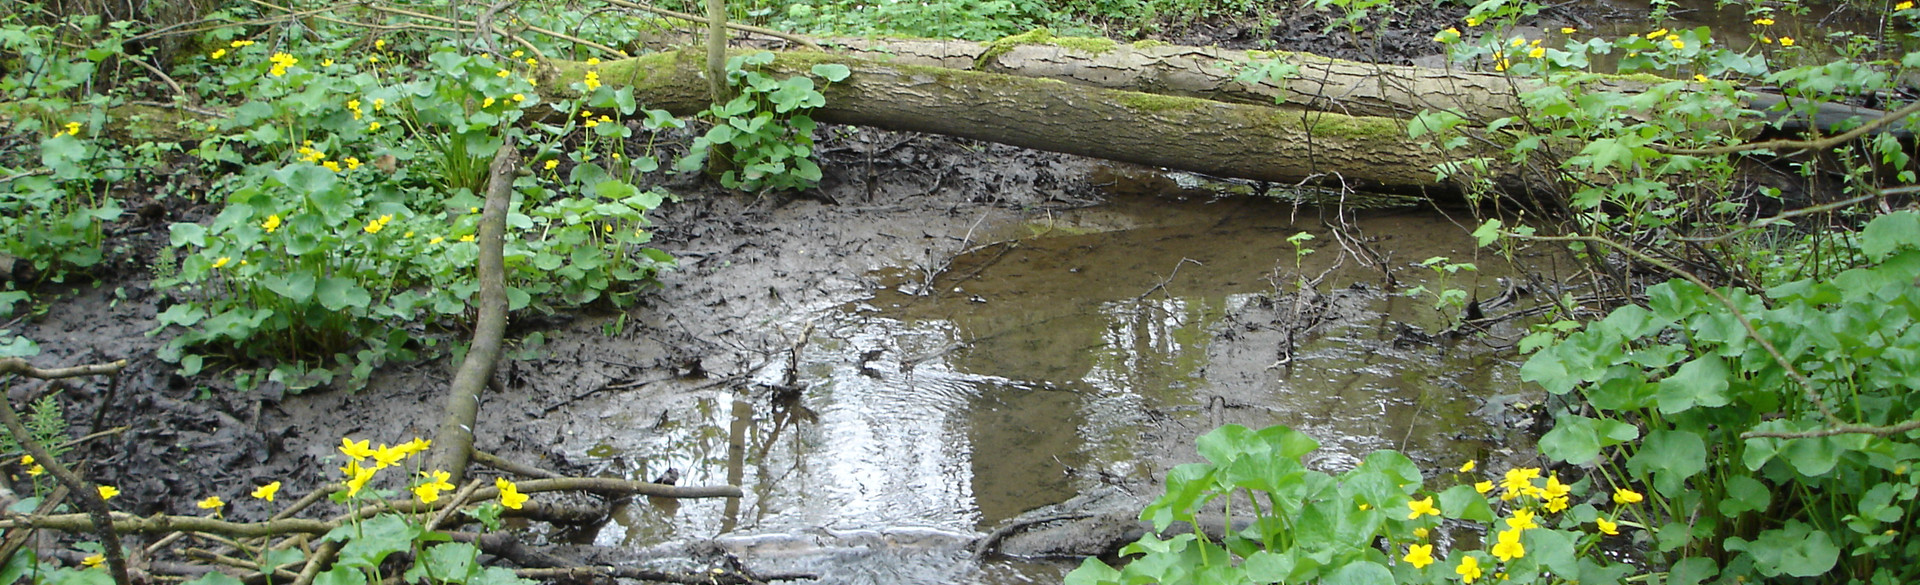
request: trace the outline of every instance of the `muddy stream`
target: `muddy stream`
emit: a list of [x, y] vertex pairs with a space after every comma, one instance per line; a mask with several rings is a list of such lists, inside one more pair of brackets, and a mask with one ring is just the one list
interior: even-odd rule
[[[1443, 284], [1415, 263], [1436, 255], [1471, 261], [1474, 246], [1459, 226], [1428, 210], [1363, 213], [1336, 238], [1319, 209], [1248, 197], [1190, 198], [1142, 194], [1114, 196], [1101, 205], [970, 222], [956, 257], [904, 257], [808, 310], [760, 316], [788, 342], [785, 352], [770, 352], [741, 390], [682, 393], [682, 408], [631, 403], [652, 398], [612, 396], [599, 405], [599, 422], [569, 435], [570, 458], [603, 473], [644, 480], [674, 475], [684, 484], [737, 484], [748, 494], [738, 501], [639, 502], [616, 509], [613, 522], [577, 541], [644, 550], [686, 540], [713, 538], [760, 572], [811, 572], [832, 583], [1054, 583], [1078, 561], [996, 556], [982, 565], [969, 561], [971, 542], [1020, 516], [1068, 502], [1134, 511], [1157, 492], [1156, 478], [1174, 464], [1196, 460], [1191, 440], [1220, 424], [1290, 425], [1322, 441], [1315, 465], [1344, 470], [1373, 449], [1398, 448], [1435, 467], [1498, 455], [1511, 443], [1495, 397], [1518, 389], [1516, 364], [1468, 341], [1434, 343], [1418, 331], [1438, 329], [1446, 318], [1427, 301], [1384, 292], [1389, 273], [1401, 292], [1423, 283], [1499, 294], [1494, 261]], [[1286, 238], [1302, 231], [1315, 235], [1300, 255]], [[1302, 277], [1320, 280], [1304, 295], [1297, 284]]]

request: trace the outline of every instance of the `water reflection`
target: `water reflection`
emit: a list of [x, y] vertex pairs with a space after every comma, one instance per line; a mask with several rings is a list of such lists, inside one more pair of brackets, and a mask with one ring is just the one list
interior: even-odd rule
[[[630, 506], [598, 541], [636, 545], [728, 534], [774, 564], [765, 569], [824, 571], [837, 583], [1055, 581], [1066, 565], [1005, 563], [977, 569], [957, 550], [981, 532], [1030, 509], [1065, 500], [1097, 484], [1150, 479], [1175, 463], [1195, 459], [1190, 441], [1220, 423], [1291, 424], [1323, 441], [1323, 462], [1336, 468], [1374, 448], [1405, 447], [1434, 461], [1470, 457], [1494, 437], [1470, 415], [1477, 398], [1510, 381], [1510, 365], [1420, 348], [1394, 349], [1387, 323], [1422, 319], [1376, 289], [1335, 290], [1347, 282], [1378, 280], [1378, 269], [1349, 265], [1332, 271], [1316, 303], [1348, 303], [1345, 319], [1303, 338], [1279, 321], [1288, 311], [1273, 307], [1275, 265], [1293, 269], [1295, 256], [1285, 237], [1300, 230], [1326, 232], [1253, 201], [1204, 205], [1147, 200], [1051, 218], [1045, 229], [1015, 225], [1000, 243], [956, 259], [940, 279], [907, 272], [881, 276], [881, 292], [819, 315], [797, 316], [788, 327], [810, 332], [797, 360], [798, 399], [779, 401], [766, 388], [781, 385], [788, 374], [785, 359], [769, 359], [753, 390], [728, 398], [703, 397], [692, 415], [662, 421], [612, 451], [633, 458], [614, 471], [641, 478], [678, 468], [685, 482], [741, 484], [748, 495], [738, 500], [684, 502], [676, 508]], [[1387, 255], [1471, 257], [1471, 243], [1450, 224], [1420, 216], [1384, 216], [1361, 223]], [[1338, 252], [1304, 258], [1297, 268], [1310, 274], [1332, 269]]]

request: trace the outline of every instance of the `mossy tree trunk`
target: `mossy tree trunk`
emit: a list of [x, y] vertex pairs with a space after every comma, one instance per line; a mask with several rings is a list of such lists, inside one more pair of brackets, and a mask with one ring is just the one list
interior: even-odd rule
[[[811, 114], [820, 121], [950, 135], [1039, 149], [1231, 177], [1292, 182], [1310, 179], [1362, 188], [1412, 190], [1442, 187], [1432, 168], [1448, 159], [1408, 138], [1405, 120], [1100, 88], [1048, 79], [887, 62], [825, 53], [783, 52], [767, 69], [775, 76], [803, 75], [815, 64], [830, 62], [850, 66], [853, 75], [827, 89], [827, 104]], [[698, 64], [701, 55], [691, 52], [662, 54], [595, 65], [604, 83], [630, 85], [641, 103], [681, 115], [704, 108], [709, 98]], [[542, 81], [546, 92], [558, 92], [585, 74], [587, 65], [560, 61], [556, 75]]]

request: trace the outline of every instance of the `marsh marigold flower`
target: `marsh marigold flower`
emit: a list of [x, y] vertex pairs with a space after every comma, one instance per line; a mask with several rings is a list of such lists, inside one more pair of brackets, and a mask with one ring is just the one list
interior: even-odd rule
[[1493, 481], [1482, 481], [1474, 484], [1474, 489], [1479, 493], [1484, 495], [1490, 492], [1494, 487]]
[[65, 125], [67, 135], [68, 134], [75, 135], [79, 134], [82, 128], [82, 124], [79, 122], [70, 122]]
[[1410, 511], [1407, 518], [1410, 520], [1418, 519], [1421, 515], [1439, 515], [1440, 511], [1435, 507], [1433, 497], [1430, 496], [1420, 500], [1409, 500], [1408, 507]]
[[1795, 44], [1795, 40], [1791, 37], [1782, 36], [1778, 39], [1781, 46], [1786, 47], [1791, 47]]
[[1663, 37], [1669, 33], [1669, 30], [1665, 28], [1661, 28], [1648, 33], [1644, 36], [1649, 40], [1654, 40]]
[[1475, 17], [1470, 16], [1464, 20], [1465, 24], [1469, 27], [1477, 27], [1482, 21], [1482, 19]]
[[1759, 18], [1752, 21], [1754, 25], [1763, 26], [1771, 26], [1775, 24], [1774, 19], [1762, 17], [1764, 18]]
[[1489, 551], [1503, 562], [1508, 562], [1525, 556], [1525, 548], [1519, 541], [1522, 531], [1517, 528], [1499, 533], [1497, 542]]
[[210, 54], [211, 58], [216, 60], [221, 59], [227, 54], [227, 49], [217, 49]]
[[1471, 583], [1482, 576], [1483, 572], [1479, 566], [1477, 558], [1472, 556], [1463, 556], [1460, 564], [1456, 567], [1455, 571], [1462, 579], [1464, 583]]
[[1534, 519], [1535, 514], [1531, 511], [1523, 509], [1513, 510], [1512, 516], [1506, 520], [1507, 525], [1513, 530], [1518, 531], [1527, 529], [1538, 528], [1539, 526]]
[[1533, 47], [1528, 53], [1528, 57], [1536, 59], [1542, 58], [1545, 55], [1546, 49], [1539, 47]]
[[1623, 505], [1637, 503], [1644, 500], [1644, 496], [1636, 491], [1624, 488], [1617, 488], [1613, 494], [1612, 498], [1615, 503]]
[[1401, 559], [1409, 563], [1417, 569], [1422, 568], [1433, 563], [1435, 559], [1432, 557], [1433, 545], [1427, 544], [1416, 544], [1409, 547], [1409, 552]]
[[496, 478], [495, 484], [500, 494], [500, 501], [502, 506], [512, 509], [521, 509], [529, 496], [518, 491], [516, 484], [503, 478]]
[[549, 159], [543, 165], [545, 170], [552, 170], [556, 168], [559, 163], [558, 163], [557, 159]]
[[1618, 524], [1604, 517], [1595, 519], [1597, 529], [1602, 533], [1608, 535], [1618, 535]]
[[1571, 35], [1578, 31], [1576, 28], [1570, 27], [1563, 27], [1559, 29], [1560, 33], [1564, 35]]
[[363, 440], [355, 442], [348, 438], [343, 437], [339, 452], [352, 458], [356, 461], [363, 461], [374, 454], [369, 445], [369, 440]]
[[436, 470], [436, 471], [423, 471], [419, 473], [427, 480], [413, 488], [413, 492], [422, 503], [432, 503], [439, 499], [439, 492], [453, 489], [456, 487], [446, 481], [451, 477], [449, 472]]
[[211, 266], [214, 269], [218, 269], [228, 265], [231, 261], [231, 257], [222, 256], [214, 261]]
[[461, 242], [473, 242], [477, 238], [472, 234], [468, 234], [460, 237], [459, 240]]
[[97, 489], [99, 496], [104, 500], [109, 500], [115, 497], [121, 493], [119, 489], [110, 485], [98, 485]]
[[598, 89], [602, 85], [597, 72], [590, 72], [592, 71], [586, 73], [583, 83], [588, 91], [592, 91]]
[[260, 486], [251, 492], [252, 497], [270, 502], [274, 501], [275, 496], [282, 485], [278, 480], [270, 483]]
[[1477, 468], [1477, 460], [1470, 460], [1459, 467], [1459, 472], [1463, 473], [1470, 472]]
[[260, 225], [269, 234], [273, 233], [283, 224], [282, 219], [278, 214], [273, 214]]
[[104, 556], [99, 554], [96, 554], [85, 557], [82, 561], [83, 565], [90, 568], [99, 567], [105, 560]]
[[212, 509], [217, 510], [225, 506], [225, 502], [217, 495], [212, 495], [200, 501], [196, 504], [199, 509]]
[[1903, 11], [1908, 10], [1914, 7], [1914, 2], [1908, 1], [1904, 1], [1895, 5], [1894, 9], [1897, 11]]
[[231, 42], [229, 46], [232, 48], [240, 48], [253, 45], [256, 42], [249, 40], [237, 40]]

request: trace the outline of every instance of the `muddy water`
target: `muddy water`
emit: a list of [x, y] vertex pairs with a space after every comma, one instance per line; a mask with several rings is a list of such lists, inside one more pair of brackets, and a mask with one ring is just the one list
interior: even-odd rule
[[[1113, 486], [1149, 498], [1166, 467], [1193, 460], [1192, 438], [1222, 423], [1291, 425], [1323, 441], [1316, 465], [1341, 470], [1375, 448], [1401, 448], [1438, 467], [1499, 451], [1507, 431], [1474, 414], [1486, 399], [1518, 387], [1513, 364], [1467, 348], [1409, 342], [1399, 323], [1434, 329], [1446, 319], [1425, 301], [1385, 293], [1388, 283], [1442, 285], [1413, 263], [1436, 255], [1470, 261], [1474, 247], [1458, 226], [1430, 212], [1382, 213], [1351, 221], [1337, 239], [1319, 211], [1244, 198], [1209, 201], [1126, 196], [1110, 204], [973, 227], [959, 256], [898, 266], [869, 275], [871, 291], [813, 314], [771, 316], [797, 349], [768, 359], [749, 391], [698, 396], [684, 415], [612, 423], [634, 429], [589, 451], [610, 472], [647, 480], [674, 469], [685, 484], [741, 484], [748, 495], [738, 501], [657, 502], [626, 507], [593, 541], [641, 548], [667, 541], [715, 537], [759, 571], [812, 571], [835, 583], [953, 583], [1054, 582], [1075, 563], [1038, 561], [969, 562], [966, 545], [1020, 513]], [[1480, 272], [1463, 272], [1447, 285], [1497, 295], [1489, 258]], [[1300, 253], [1286, 238], [1302, 231], [1315, 235]], [[1300, 279], [1320, 280], [1302, 295]]]

